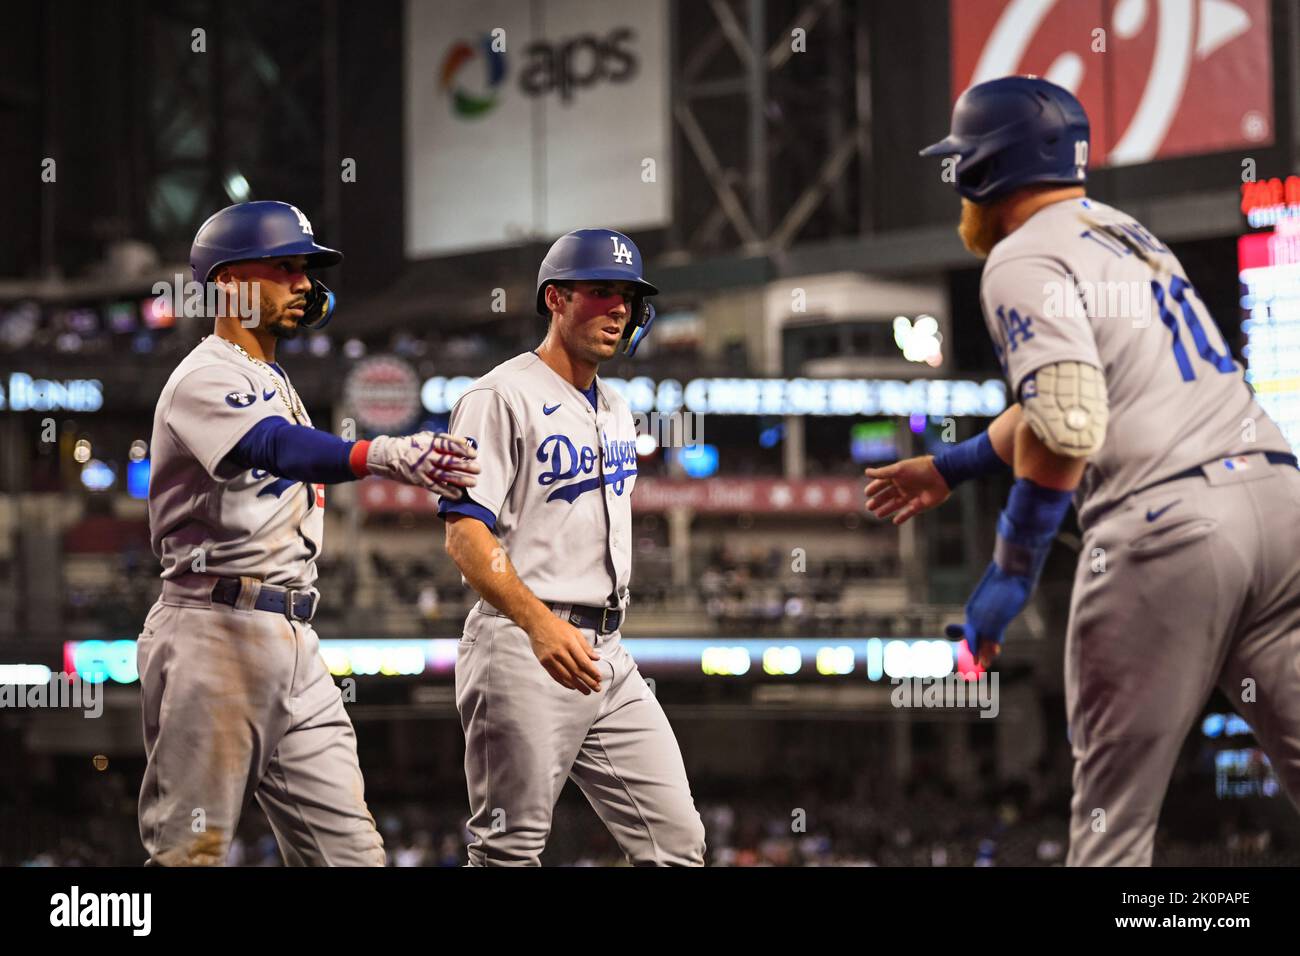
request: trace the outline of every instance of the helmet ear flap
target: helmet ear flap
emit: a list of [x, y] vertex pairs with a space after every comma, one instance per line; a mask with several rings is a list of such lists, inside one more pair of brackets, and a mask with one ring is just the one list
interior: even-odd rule
[[315, 331], [322, 329], [329, 323], [335, 310], [336, 300], [335, 294], [319, 280], [312, 278], [312, 289], [307, 293], [303, 319], [300, 324], [305, 328]]
[[993, 167], [996, 161], [996, 156], [989, 156], [974, 163], [962, 171], [959, 175], [962, 185], [974, 191], [979, 191], [989, 180], [993, 171]]
[[622, 342], [622, 351], [629, 357], [633, 357], [638, 347], [648, 334], [655, 318], [656, 312], [654, 305], [645, 296], [638, 296], [633, 300], [632, 317], [629, 321], [625, 330]]

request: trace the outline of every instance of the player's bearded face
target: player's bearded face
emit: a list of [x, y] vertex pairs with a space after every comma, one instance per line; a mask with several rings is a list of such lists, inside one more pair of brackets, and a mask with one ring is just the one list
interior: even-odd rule
[[572, 297], [563, 299], [558, 331], [567, 351], [587, 361], [602, 362], [610, 359], [616, 354], [621, 337], [630, 316], [631, 300], [635, 288], [628, 282], [593, 282], [575, 281]]
[[300, 332], [306, 293], [312, 287], [304, 272], [306, 261], [303, 256], [240, 263], [236, 277], [242, 282], [250, 283], [250, 290], [254, 290], [258, 306], [258, 326], [277, 338], [292, 338]]
[[962, 197], [962, 211], [958, 232], [966, 248], [975, 255], [984, 259], [1001, 238], [999, 220], [990, 206], [980, 205]]

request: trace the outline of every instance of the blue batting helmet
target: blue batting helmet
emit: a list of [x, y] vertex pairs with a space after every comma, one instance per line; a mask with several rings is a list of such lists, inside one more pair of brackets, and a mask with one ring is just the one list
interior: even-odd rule
[[[194, 280], [201, 283], [209, 282], [220, 266], [241, 261], [300, 255], [307, 257], [307, 268], [332, 266], [343, 260], [342, 252], [316, 244], [311, 223], [297, 207], [278, 201], [255, 201], [230, 206], [212, 215], [198, 229], [191, 248], [190, 262]], [[315, 278], [302, 324], [313, 329], [322, 328], [330, 319], [334, 306], [334, 294]]]
[[988, 203], [1023, 185], [1045, 183], [1077, 185], [1085, 183], [1090, 133], [1088, 118], [1080, 102], [1067, 89], [1036, 76], [1009, 76], [977, 84], [964, 92], [954, 106], [950, 135], [920, 152], [922, 156], [957, 156], [956, 189], [964, 197], [976, 203]]
[[658, 289], [642, 277], [642, 259], [636, 244], [625, 235], [609, 229], [589, 228], [568, 233], [555, 241], [543, 261], [538, 274], [536, 298], [537, 312], [542, 315], [550, 315], [545, 303], [545, 289], [548, 284], [559, 281], [601, 280], [626, 281], [634, 284], [637, 288], [622, 342], [624, 352], [631, 357], [648, 333], [656, 312], [646, 298], [658, 293]]

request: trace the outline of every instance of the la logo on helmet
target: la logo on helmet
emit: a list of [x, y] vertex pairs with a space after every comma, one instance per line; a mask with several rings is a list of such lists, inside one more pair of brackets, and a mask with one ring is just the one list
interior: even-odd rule
[[304, 235], [310, 236], [314, 236], [312, 225], [305, 215], [296, 206], [289, 206], [297, 218], [300, 228]]
[[614, 261], [631, 265], [633, 261], [630, 250], [626, 244], [620, 241], [620, 237], [616, 236], [610, 236], [611, 242], [613, 243]]

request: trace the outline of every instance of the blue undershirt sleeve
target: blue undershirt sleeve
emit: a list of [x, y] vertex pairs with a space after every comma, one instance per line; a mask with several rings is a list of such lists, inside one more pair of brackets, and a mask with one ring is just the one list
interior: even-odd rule
[[349, 457], [354, 443], [345, 441], [327, 432], [291, 423], [277, 416], [270, 416], [256, 423], [239, 441], [223, 460], [238, 467], [262, 469], [278, 477], [303, 482], [334, 484], [355, 480], [359, 477], [350, 466]]

